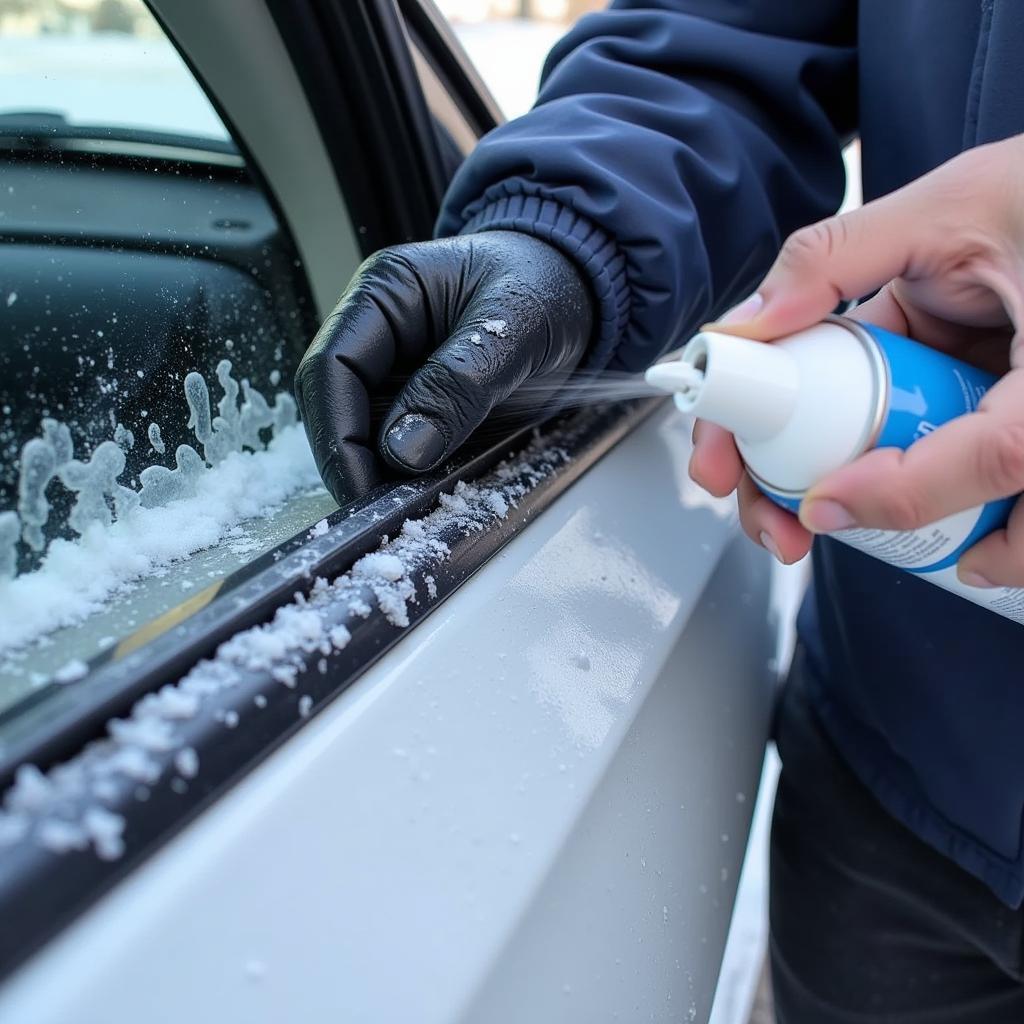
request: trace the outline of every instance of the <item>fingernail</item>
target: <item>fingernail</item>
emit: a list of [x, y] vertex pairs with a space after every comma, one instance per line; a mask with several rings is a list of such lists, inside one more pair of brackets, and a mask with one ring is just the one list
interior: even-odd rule
[[855, 520], [847, 510], [837, 502], [827, 499], [820, 499], [809, 502], [804, 502], [801, 506], [799, 512], [800, 521], [806, 528], [815, 533], [830, 533], [850, 528], [855, 526]]
[[721, 316], [715, 323], [722, 325], [727, 325], [744, 322], [753, 318], [759, 313], [764, 304], [764, 300], [760, 293], [755, 292]]
[[968, 586], [983, 589], [991, 589], [996, 586], [984, 576], [974, 571], [967, 570], [958, 573], [960, 581]]
[[436, 424], [425, 416], [413, 413], [402, 416], [393, 424], [386, 434], [385, 445], [391, 456], [401, 465], [411, 470], [421, 472], [433, 467], [445, 455], [446, 443], [445, 437]]
[[782, 564], [786, 564], [776, 544], [770, 534], [766, 531], [762, 531], [759, 535], [759, 539], [762, 546], [774, 557]]

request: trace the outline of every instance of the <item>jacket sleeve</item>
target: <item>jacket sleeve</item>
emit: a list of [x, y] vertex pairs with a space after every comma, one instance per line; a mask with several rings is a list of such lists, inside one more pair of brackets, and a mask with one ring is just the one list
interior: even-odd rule
[[584, 17], [549, 55], [535, 109], [486, 135], [456, 175], [445, 201], [436, 230], [442, 235], [493, 229], [517, 229], [545, 238], [575, 259], [589, 277], [599, 309], [589, 365], [636, 371], [753, 289], [791, 230], [836, 211], [845, 190], [841, 148], [856, 125], [856, 0], [617, 0], [608, 11]]

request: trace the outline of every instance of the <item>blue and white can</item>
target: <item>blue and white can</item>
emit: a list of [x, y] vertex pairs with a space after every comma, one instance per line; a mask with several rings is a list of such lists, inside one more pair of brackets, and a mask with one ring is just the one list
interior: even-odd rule
[[[713, 332], [698, 333], [684, 348], [679, 364], [661, 364], [649, 371], [650, 382], [674, 389], [679, 408], [731, 430], [750, 474], [762, 491], [779, 505], [794, 512], [812, 484], [874, 447], [906, 448], [944, 423], [975, 410], [997, 377], [923, 345], [870, 324], [834, 316], [809, 329], [767, 344]], [[912, 532], [854, 528], [833, 534], [837, 539], [1017, 622], [1024, 623], [1024, 588], [971, 588], [957, 579], [956, 563], [964, 552], [987, 534], [1004, 526], [1016, 498], [1009, 497], [955, 514]]]

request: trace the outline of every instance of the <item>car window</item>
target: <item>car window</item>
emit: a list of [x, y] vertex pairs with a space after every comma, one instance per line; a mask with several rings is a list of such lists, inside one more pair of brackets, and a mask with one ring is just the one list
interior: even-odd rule
[[307, 279], [271, 201], [231, 139], [230, 131], [141, 0], [21, 0], [0, 6], [0, 608], [0, 744], [4, 721], [51, 690], [81, 685], [92, 667], [123, 655], [225, 592], [234, 576], [284, 540], [318, 523], [336, 507], [320, 483], [290, 392], [293, 371], [314, 326]]
[[587, 13], [606, 8], [609, 0], [437, 0], [437, 7], [448, 20], [478, 72], [487, 85], [506, 118], [512, 118], [526, 112], [533, 104], [545, 58], [553, 45], [577, 19]]
[[0, 100], [0, 118], [55, 119], [74, 125], [145, 129], [228, 141], [229, 136], [217, 113], [179, 55], [140, 0], [99, 0], [93, 3], [62, 4], [37, 0], [21, 0], [0, 6], [0, 64], [4, 85]]

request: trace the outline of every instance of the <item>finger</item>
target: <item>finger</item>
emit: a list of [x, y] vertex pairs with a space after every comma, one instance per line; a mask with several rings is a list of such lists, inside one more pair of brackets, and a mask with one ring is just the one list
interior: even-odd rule
[[766, 341], [811, 326], [833, 311], [840, 302], [850, 301], [875, 290], [906, 272], [918, 247], [931, 232], [930, 220], [922, 212], [922, 186], [902, 189], [851, 212], [829, 218], [798, 230], [786, 240], [772, 268], [757, 290], [761, 302], [748, 302], [753, 315], [741, 320], [736, 309], [726, 321], [707, 326], [711, 329]]
[[1024, 500], [1019, 499], [1012, 509], [1006, 528], [990, 534], [967, 551], [958, 562], [957, 573], [960, 580], [970, 586], [988, 588], [997, 586], [1024, 587]]
[[846, 314], [849, 318], [876, 326], [900, 335], [912, 337], [908, 316], [900, 302], [890, 282], [868, 300], [859, 304]]
[[521, 353], [533, 345], [521, 344], [520, 332], [510, 321], [469, 313], [457, 326], [452, 334], [409, 379], [386, 416], [380, 434], [380, 447], [385, 458], [397, 468], [407, 471], [423, 472], [435, 467], [459, 447], [495, 406], [505, 401], [530, 374], [531, 366]]
[[318, 470], [328, 490], [339, 504], [344, 504], [377, 483], [377, 477], [372, 449], [369, 444], [370, 414], [369, 399], [365, 386], [353, 366], [336, 355], [336, 332], [345, 330], [334, 315], [324, 324], [296, 372], [294, 391], [302, 420]]
[[[319, 472], [332, 496], [342, 505], [372, 487], [379, 479], [373, 441], [370, 398], [394, 370], [396, 362], [411, 360], [429, 344], [429, 328], [423, 308], [423, 299], [419, 284], [406, 261], [386, 251], [367, 261], [338, 305], [319, 330], [296, 371], [295, 395]], [[402, 324], [403, 336], [397, 339], [392, 328], [393, 324]]]
[[764, 495], [749, 476], [744, 472], [738, 485], [738, 500], [741, 525], [749, 538], [766, 549], [783, 564], [790, 564], [805, 556], [810, 549], [813, 537], [800, 523], [795, 516], [778, 506]]
[[694, 446], [689, 465], [690, 477], [703, 488], [716, 497], [725, 497], [737, 488], [743, 472], [743, 465], [732, 435], [721, 427], [706, 421], [698, 420], [694, 422], [693, 435]]
[[1009, 369], [1009, 329], [971, 326], [935, 315], [923, 307], [912, 292], [916, 284], [898, 280], [888, 284], [868, 300], [856, 306], [847, 316], [919, 341], [931, 348], [944, 352], [987, 371], [998, 377], [1003, 376]]
[[813, 532], [830, 532], [855, 526], [894, 530], [914, 530], [960, 511], [1024, 491], [1024, 371], [1012, 371], [987, 393], [977, 412], [958, 417], [912, 444], [906, 451], [890, 448], [869, 452], [812, 487], [801, 504], [800, 521]]
[[[569, 287], [554, 291], [559, 281], [542, 281], [550, 294], [541, 297], [537, 282], [521, 268], [512, 269], [489, 281], [468, 304], [449, 335], [405, 384], [384, 420], [380, 433], [380, 452], [389, 463], [403, 471], [424, 472], [440, 464], [458, 448], [495, 408], [505, 402], [528, 378], [537, 377], [533, 404], [549, 404], [555, 396], [558, 382], [565, 379], [582, 356], [589, 333], [589, 310], [583, 284], [573, 272]], [[565, 258], [544, 248], [543, 259], [557, 258], [556, 270]], [[576, 341], [569, 345], [560, 333], [571, 328]], [[535, 273], [537, 268], [529, 264], [526, 269]]]

